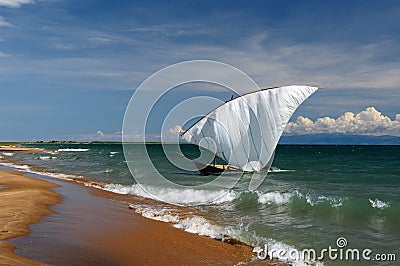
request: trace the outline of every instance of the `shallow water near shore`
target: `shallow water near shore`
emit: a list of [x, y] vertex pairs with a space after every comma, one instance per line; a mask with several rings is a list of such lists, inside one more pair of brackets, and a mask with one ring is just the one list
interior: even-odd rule
[[[180, 204], [193, 206], [208, 219], [198, 215], [188, 218], [180, 217], [178, 212], [154, 205], [132, 206], [136, 211], [146, 217], [173, 223], [175, 227], [216, 238], [231, 237], [253, 246], [263, 247], [266, 243], [271, 248], [294, 249], [299, 251], [306, 248], [320, 250], [330, 246], [337, 247], [336, 240], [340, 237], [346, 238], [348, 247], [360, 249], [370, 248], [374, 253], [393, 253], [400, 258], [400, 146], [290, 146], [280, 145], [277, 149], [273, 166], [281, 170], [269, 174], [260, 187], [253, 191], [248, 190], [249, 179], [244, 176], [234, 188], [230, 189], [219, 188], [204, 190], [186, 188], [179, 190], [164, 190], [151, 182], [153, 173], [139, 167], [134, 170], [134, 174], [145, 176], [148, 181], [145, 189], [161, 193]], [[87, 184], [118, 193], [146, 196], [145, 192], [138, 186], [127, 168], [121, 144], [106, 144], [65, 145], [29, 145], [29, 147], [43, 148], [58, 153], [49, 155], [28, 153], [2, 154], [2, 164], [25, 171], [41, 173], [57, 178], [78, 180]], [[178, 169], [166, 161], [161, 145], [152, 144], [147, 147], [158, 170], [171, 180], [187, 186], [206, 182], [216, 178]], [[337, 264], [364, 265], [365, 261], [333, 261], [323, 259], [325, 265]], [[182, 145], [184, 153], [196, 155], [196, 147], [192, 145]], [[215, 200], [214, 195], [223, 192], [223, 196]], [[380, 265], [392, 265], [393, 262], [381, 262]], [[302, 260], [291, 262], [301, 264]], [[142, 160], [138, 154], [137, 161]]]
[[[252, 262], [251, 248], [245, 245], [235, 246], [208, 238], [186, 233], [165, 223], [155, 221], [133, 214], [126, 203], [141, 204], [148, 200], [130, 195], [119, 195], [109, 192], [79, 185], [74, 183], [35, 174], [26, 174], [35, 179], [40, 179], [58, 184], [53, 190], [61, 196], [61, 203], [52, 206], [53, 213], [48, 215], [38, 223], [30, 224], [31, 234], [8, 240], [17, 246], [15, 252], [19, 255], [54, 265], [180, 265], [204, 265], [205, 260], [210, 264], [222, 264], [239, 265], [245, 263]], [[221, 257], [221, 253], [226, 255]]]

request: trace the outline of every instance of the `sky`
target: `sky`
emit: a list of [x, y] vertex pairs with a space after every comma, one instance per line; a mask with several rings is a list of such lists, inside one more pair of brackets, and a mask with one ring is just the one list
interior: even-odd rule
[[[45, 0], [0, 0], [0, 141], [69, 140], [119, 140], [126, 107], [136, 89], [151, 75], [168, 66], [189, 60], [215, 60], [231, 65], [246, 73], [261, 87], [271, 87], [295, 84], [313, 85], [324, 88], [313, 95], [295, 112], [285, 134], [338, 133], [347, 134], [400, 136], [400, 23], [400, 1], [152, 1]], [[179, 99], [187, 99], [196, 95], [208, 95], [222, 100], [230, 97], [231, 93], [216, 86], [184, 86], [165, 98], [154, 111], [161, 114]], [[154, 125], [147, 133], [156, 139], [160, 129]]]

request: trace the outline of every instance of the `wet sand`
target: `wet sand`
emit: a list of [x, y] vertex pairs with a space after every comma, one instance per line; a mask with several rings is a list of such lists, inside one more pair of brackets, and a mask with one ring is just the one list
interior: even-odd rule
[[57, 186], [52, 183], [23, 176], [19, 173], [7, 171], [0, 171], [0, 184], [1, 186], [0, 193], [0, 264], [5, 265], [41, 265], [41, 263], [28, 259], [24, 258], [13, 253], [15, 246], [6, 240], [19, 236], [26, 235], [30, 233], [29, 225], [38, 221], [46, 215], [52, 213], [48, 206], [59, 203], [60, 195], [49, 189]]

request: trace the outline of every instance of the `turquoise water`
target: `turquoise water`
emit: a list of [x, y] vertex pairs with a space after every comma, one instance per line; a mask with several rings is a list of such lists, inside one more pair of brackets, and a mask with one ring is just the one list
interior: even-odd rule
[[[345, 237], [349, 248], [370, 249], [375, 253], [391, 253], [396, 254], [398, 262], [400, 254], [400, 146], [306, 146], [278, 145], [273, 165], [282, 171], [270, 173], [258, 189], [254, 191], [248, 191], [249, 176], [245, 174], [234, 188], [225, 190], [226, 194], [218, 201], [205, 202], [215, 193], [220, 193], [224, 188], [196, 191], [186, 188], [165, 191], [152, 182], [154, 173], [146, 168], [141, 169], [143, 154], [138, 153], [135, 157], [134, 174], [146, 177], [146, 186], [165, 194], [181, 204], [193, 206], [206, 215], [217, 227], [191, 227], [192, 231], [210, 235], [210, 231], [222, 230], [226, 234], [254, 246], [263, 246], [301, 249], [310, 248], [318, 250], [331, 246], [336, 247], [336, 238]], [[137, 195], [143, 195], [143, 191], [139, 189], [127, 167], [121, 144], [89, 144], [85, 145], [29, 145], [58, 152], [52, 155], [26, 154], [2, 155], [7, 161], [11, 161], [21, 169], [29, 169], [63, 178], [67, 177], [101, 184], [112, 191]], [[164, 156], [161, 145], [152, 144], [147, 146], [150, 155], [158, 170], [170, 180], [188, 186], [205, 183], [217, 177], [180, 170], [169, 163]], [[182, 146], [182, 152], [188, 156], [194, 157], [199, 153], [195, 146], [187, 144]], [[324, 258], [324, 264], [365, 265], [365, 261], [350, 261], [333, 262]], [[379, 265], [394, 265], [394, 262], [380, 262]], [[129, 150], [135, 152], [134, 144]], [[369, 262], [372, 266], [378, 262]]]

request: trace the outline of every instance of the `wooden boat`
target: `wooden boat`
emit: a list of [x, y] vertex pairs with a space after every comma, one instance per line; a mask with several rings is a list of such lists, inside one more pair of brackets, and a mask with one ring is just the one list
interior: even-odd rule
[[230, 100], [210, 112], [195, 123], [180, 136], [188, 142], [195, 144], [202, 148], [210, 151], [227, 163], [227, 165], [213, 164], [196, 161], [194, 162], [201, 173], [219, 173], [225, 171], [257, 172], [261, 171], [270, 170], [276, 147], [281, 136], [290, 118], [299, 105], [311, 95], [319, 89], [317, 87], [293, 85], [288, 86], [265, 89], [245, 94], [236, 98]]
[[233, 172], [244, 172], [239, 168], [231, 165], [215, 164], [204, 164], [200, 162], [194, 161], [194, 163], [199, 170], [201, 174], [218, 174], [226, 171]]

